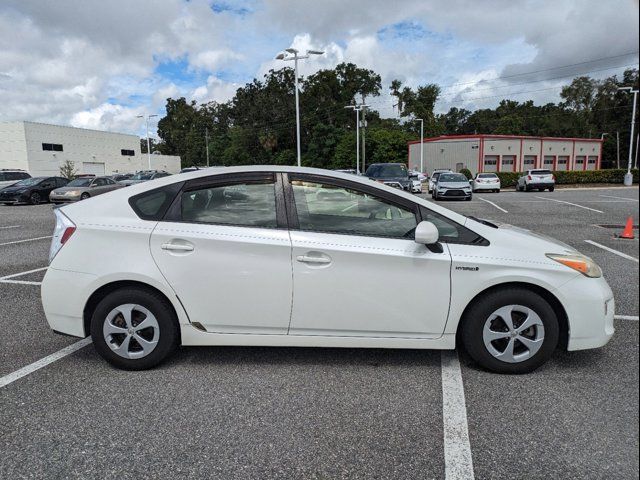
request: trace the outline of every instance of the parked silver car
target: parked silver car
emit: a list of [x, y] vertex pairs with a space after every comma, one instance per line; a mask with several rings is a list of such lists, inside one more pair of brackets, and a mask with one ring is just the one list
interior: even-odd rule
[[79, 201], [123, 187], [111, 178], [104, 176], [91, 178], [92, 177], [78, 178], [74, 179], [65, 186], [52, 191], [49, 196], [49, 200], [56, 204]]
[[459, 173], [447, 172], [440, 172], [434, 185], [432, 194], [432, 198], [437, 201], [443, 199], [464, 199], [469, 202], [472, 198], [472, 194], [471, 187], [467, 178], [465, 175]]
[[499, 177], [494, 173], [477, 173], [471, 182], [473, 192], [483, 191], [487, 191], [500, 192], [501, 186], [501, 182]]
[[166, 177], [172, 174], [165, 171], [147, 170], [138, 172], [129, 179], [118, 182], [123, 186], [127, 186], [144, 182], [158, 178]]
[[519, 191], [530, 191], [536, 189], [540, 191], [547, 189], [551, 192], [554, 191], [555, 185], [555, 177], [551, 171], [547, 169], [533, 169], [525, 172], [518, 180], [516, 188]]

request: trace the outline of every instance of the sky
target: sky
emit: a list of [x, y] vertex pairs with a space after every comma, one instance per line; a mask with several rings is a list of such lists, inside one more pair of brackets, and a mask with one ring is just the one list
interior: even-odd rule
[[[302, 77], [347, 61], [380, 73], [384, 85], [380, 96], [366, 100], [385, 117], [397, 115], [387, 87], [394, 78], [411, 87], [433, 82], [443, 86], [437, 110], [442, 113], [453, 107], [472, 109], [495, 106], [503, 97], [518, 100], [532, 99], [537, 103], [558, 102], [561, 86], [582, 73], [600, 79], [638, 66], [638, 0], [549, 0], [397, 0], [295, 0], [0, 0], [0, 121], [26, 120], [145, 135], [144, 120], [136, 116], [151, 114], [164, 115], [165, 99], [183, 97], [199, 102], [228, 101], [239, 87], [285, 64], [274, 57], [287, 48], [323, 50], [325, 54], [300, 62]], [[155, 117], [150, 124], [151, 134], [155, 137]]]

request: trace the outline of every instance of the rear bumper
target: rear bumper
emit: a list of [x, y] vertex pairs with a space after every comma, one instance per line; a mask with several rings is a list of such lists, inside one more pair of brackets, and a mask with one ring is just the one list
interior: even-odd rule
[[497, 190], [501, 189], [501, 184], [499, 183], [495, 183], [497, 184], [474, 184], [474, 185], [473, 189], [477, 191], [486, 190]]
[[547, 188], [555, 186], [555, 182], [531, 182], [526, 184], [528, 187], [533, 188]]
[[50, 267], [47, 271], [43, 280], [41, 290], [41, 298], [44, 311], [47, 321], [51, 329], [60, 333], [83, 338], [90, 333], [85, 331], [84, 326], [83, 315], [85, 304], [91, 293], [90, 288], [92, 284], [97, 277], [90, 274], [53, 269]]

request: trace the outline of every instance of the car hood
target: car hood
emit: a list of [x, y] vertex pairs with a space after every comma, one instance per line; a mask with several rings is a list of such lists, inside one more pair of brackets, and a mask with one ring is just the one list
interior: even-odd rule
[[437, 185], [438, 187], [451, 188], [451, 189], [456, 188], [460, 188], [469, 187], [469, 183], [467, 182], [439, 182]]
[[372, 180], [386, 182], [405, 182], [403, 183], [409, 182], [409, 178], [407, 177], [370, 177]]
[[[519, 227], [508, 224], [490, 221], [497, 229], [486, 225], [473, 219], [469, 218], [465, 224], [471, 227], [473, 222], [474, 226], [479, 224], [481, 229], [486, 231], [488, 237], [494, 237], [496, 241], [515, 248], [519, 249], [526, 248], [531, 254], [537, 249], [540, 253], [575, 254], [580, 253], [577, 249], [567, 244], [552, 237]], [[499, 235], [490, 235], [494, 233]]]
[[0, 192], [5, 193], [15, 193], [24, 191], [29, 189], [31, 187], [23, 186], [14, 186], [13, 185], [0, 189]]

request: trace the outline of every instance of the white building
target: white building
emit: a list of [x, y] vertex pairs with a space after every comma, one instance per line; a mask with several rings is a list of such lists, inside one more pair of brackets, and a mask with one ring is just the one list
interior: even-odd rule
[[[519, 172], [534, 168], [545, 168], [553, 170], [595, 170], [601, 168], [602, 140], [598, 139], [539, 137], [504, 135], [453, 135], [423, 139], [423, 171], [431, 174], [436, 168], [449, 168], [454, 171], [459, 171], [463, 168], [467, 168], [474, 174], [478, 172], [497, 172], [502, 171]], [[420, 170], [420, 140], [409, 142], [408, 149], [408, 168]]]
[[[140, 152], [140, 140], [138, 136], [133, 135], [23, 121], [15, 122], [0, 122], [0, 169], [20, 169], [28, 171], [32, 176], [59, 175], [60, 166], [67, 160], [72, 161], [78, 173], [83, 173], [100, 175], [118, 173], [127, 173], [149, 169], [147, 155]], [[164, 170], [176, 174], [181, 168], [180, 157], [151, 154], [151, 169]]]

